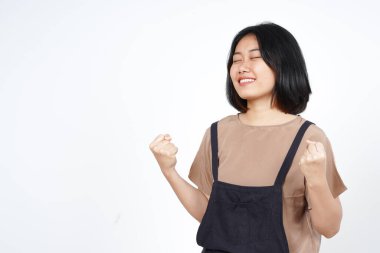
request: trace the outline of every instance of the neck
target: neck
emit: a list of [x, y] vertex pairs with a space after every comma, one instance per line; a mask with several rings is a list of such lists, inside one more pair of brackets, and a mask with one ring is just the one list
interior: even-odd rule
[[261, 108], [249, 108], [247, 112], [245, 114], [248, 119], [253, 120], [265, 120], [272, 119], [277, 117], [286, 115], [287, 114], [277, 109]]
[[247, 124], [252, 125], [265, 125], [280, 124], [294, 118], [295, 115], [285, 113], [280, 110], [275, 106], [270, 106], [270, 104], [263, 104], [253, 103], [252, 101], [248, 101], [248, 109], [246, 113], [243, 113], [238, 117]]

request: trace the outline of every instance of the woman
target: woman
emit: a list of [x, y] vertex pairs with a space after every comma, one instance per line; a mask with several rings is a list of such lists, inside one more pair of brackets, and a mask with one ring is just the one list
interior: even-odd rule
[[322, 129], [298, 115], [305, 110], [311, 93], [304, 58], [296, 40], [287, 30], [278, 25], [269, 22], [248, 27], [239, 32], [233, 39], [227, 64], [227, 96], [229, 103], [240, 112], [227, 116], [213, 123], [205, 132], [200, 146], [189, 172], [188, 178], [197, 185], [197, 190], [178, 175], [175, 169], [177, 148], [171, 142], [170, 134], [160, 135], [149, 145], [162, 171], [183, 205], [194, 218], [201, 222], [196, 236], [197, 244], [203, 247], [203, 252], [229, 252], [233, 253], [258, 252], [297, 252], [314, 253], [319, 252], [321, 235], [330, 238], [338, 232], [342, 217], [342, 207], [338, 196], [347, 189], [337, 171], [331, 144]]

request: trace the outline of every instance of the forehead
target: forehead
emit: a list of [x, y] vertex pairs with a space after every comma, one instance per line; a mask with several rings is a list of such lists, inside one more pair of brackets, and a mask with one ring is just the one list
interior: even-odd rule
[[244, 53], [248, 52], [252, 49], [258, 49], [259, 47], [257, 40], [255, 35], [251, 34], [247, 34], [239, 41], [235, 49], [235, 53]]

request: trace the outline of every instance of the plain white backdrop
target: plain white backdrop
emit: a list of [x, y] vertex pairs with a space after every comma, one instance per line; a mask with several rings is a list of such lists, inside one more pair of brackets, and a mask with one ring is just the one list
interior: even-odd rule
[[227, 102], [225, 94], [226, 60], [233, 36], [244, 27], [271, 20], [289, 30], [297, 39], [305, 57], [312, 90], [310, 101], [302, 116], [314, 122], [324, 130], [332, 144], [338, 169], [348, 189], [340, 196], [343, 207], [343, 219], [340, 232], [331, 239], [322, 238], [321, 252], [379, 252], [378, 236], [380, 205], [378, 194], [380, 190], [379, 154], [380, 138], [378, 130], [380, 36], [378, 30], [379, 22], [377, 1], [238, 1], [120, 1], [8, 1], [0, 0], [0, 253], [122, 252], [181, 252], [192, 253], [201, 251], [195, 240], [198, 222], [187, 213], [162, 174], [149, 148], [149, 144], [158, 134], [169, 133], [178, 149], [176, 170], [187, 180], [188, 171], [200, 144], [205, 129], [213, 122], [225, 116], [237, 113]]

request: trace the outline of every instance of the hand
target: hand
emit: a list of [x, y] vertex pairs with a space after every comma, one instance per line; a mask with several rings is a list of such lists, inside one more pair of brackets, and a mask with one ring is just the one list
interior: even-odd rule
[[166, 135], [159, 134], [149, 146], [150, 149], [153, 153], [163, 173], [166, 174], [173, 170], [175, 166], [177, 161], [175, 156], [178, 151], [178, 149], [175, 145], [170, 142], [171, 138], [169, 134], [164, 134]]
[[320, 182], [326, 179], [326, 153], [324, 147], [322, 143], [313, 141], [307, 140], [308, 143], [305, 151], [299, 162], [300, 168], [306, 179], [309, 183], [313, 183]]

